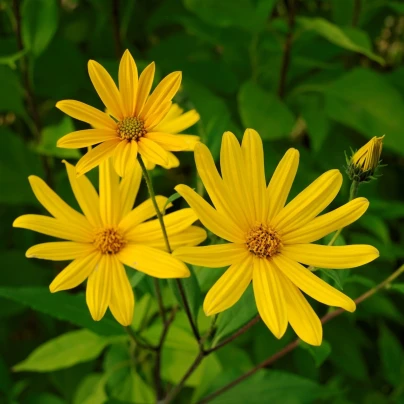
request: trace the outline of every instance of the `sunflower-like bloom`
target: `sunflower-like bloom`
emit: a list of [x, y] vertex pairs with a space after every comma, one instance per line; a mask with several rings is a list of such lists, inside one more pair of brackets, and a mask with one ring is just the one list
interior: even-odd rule
[[[68, 175], [73, 192], [83, 214], [71, 208], [38, 177], [30, 175], [29, 180], [34, 193], [38, 200], [53, 217], [29, 214], [21, 216], [14, 221], [13, 226], [28, 229], [68, 241], [49, 242], [32, 246], [26, 253], [27, 257], [58, 261], [73, 260], [63, 271], [59, 273], [50, 285], [50, 292], [54, 292], [74, 288], [87, 279], [86, 300], [93, 319], [97, 321], [103, 317], [108, 307], [118, 322], [128, 326], [132, 321], [134, 306], [134, 295], [123, 264], [157, 278], [178, 278], [187, 277], [191, 274], [185, 264], [167, 252], [158, 219], [148, 220], [156, 215], [151, 199], [147, 200], [132, 210], [141, 180], [140, 167], [120, 181], [112, 166], [111, 158], [100, 165], [99, 176], [99, 196], [86, 176], [77, 177], [75, 167], [65, 162]], [[197, 245], [206, 238], [206, 232], [202, 229], [191, 225], [198, 218], [192, 209], [187, 208], [166, 215], [164, 219], [172, 248], [187, 245]], [[158, 204], [161, 210], [167, 203], [167, 197], [157, 196]]]
[[196, 123], [200, 119], [195, 109], [183, 114], [179, 107], [172, 104], [172, 99], [179, 89], [181, 82], [181, 72], [174, 72], [165, 77], [149, 96], [153, 82], [155, 70], [154, 62], [147, 66], [139, 77], [136, 64], [130, 52], [126, 50], [119, 64], [119, 89], [107, 71], [97, 62], [90, 60], [88, 66], [90, 78], [99, 96], [107, 109], [107, 113], [101, 111], [79, 101], [69, 100], [60, 101], [55, 106], [73, 118], [92, 124], [93, 129], [80, 130], [66, 135], [57, 142], [58, 147], [69, 148], [80, 148], [99, 144], [80, 159], [76, 167], [78, 176], [85, 173], [98, 165], [112, 155], [115, 169], [120, 176], [125, 176], [126, 170], [131, 170], [139, 153], [147, 162], [169, 168], [179, 165], [178, 159], [170, 152], [192, 150], [198, 140], [198, 136], [182, 135], [177, 134]]
[[215, 209], [187, 185], [178, 185], [176, 189], [194, 210], [203, 224], [214, 233], [231, 243], [199, 247], [183, 247], [175, 251], [175, 256], [188, 263], [208, 267], [230, 266], [209, 291], [203, 305], [205, 313], [209, 315], [221, 312], [236, 304], [252, 280], [256, 304], [261, 318], [276, 337], [281, 339], [289, 323], [301, 339], [312, 345], [320, 345], [322, 340], [322, 324], [301, 291], [324, 304], [341, 307], [351, 312], [355, 310], [354, 301], [319, 278], [302, 264], [339, 269], [356, 267], [367, 263], [378, 257], [378, 251], [370, 245], [326, 246], [311, 243], [357, 220], [367, 210], [368, 202], [365, 198], [357, 198], [337, 209], [317, 217], [334, 199], [342, 185], [342, 176], [338, 170], [331, 170], [323, 174], [285, 206], [286, 201], [298, 168], [299, 152], [294, 149], [289, 149], [277, 167], [268, 187], [265, 179], [263, 149], [261, 138], [255, 130], [247, 129], [241, 146], [233, 134], [227, 131], [223, 137], [220, 156], [221, 172], [220, 177], [209, 150], [202, 143], [195, 147], [195, 158], [198, 171]]

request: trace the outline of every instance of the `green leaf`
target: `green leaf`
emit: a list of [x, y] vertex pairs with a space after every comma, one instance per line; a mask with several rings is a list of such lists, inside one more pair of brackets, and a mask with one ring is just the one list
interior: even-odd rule
[[102, 337], [87, 330], [80, 330], [76, 331], [72, 331], [50, 340], [36, 348], [26, 359], [13, 367], [14, 371], [24, 371], [47, 372], [65, 368], [72, 366], [78, 363], [85, 362], [96, 358], [111, 341], [111, 338]]
[[404, 126], [404, 101], [399, 92], [381, 75], [375, 72], [361, 68], [357, 68], [349, 72], [326, 88], [326, 110], [329, 117], [360, 132], [368, 138], [386, 134], [383, 145], [404, 156], [404, 138], [401, 131]]
[[167, 208], [169, 204], [170, 204], [176, 200], [182, 197], [181, 196], [180, 194], [176, 192], [177, 193], [172, 194], [167, 200], [162, 210], [162, 214], [165, 215], [166, 211]]
[[25, 0], [23, 4], [21, 12], [22, 16], [22, 32], [24, 45], [30, 49], [34, 56], [37, 56], [43, 52], [49, 44], [57, 29], [58, 25], [58, 4], [56, 0], [39, 0], [33, 1], [29, 0]]
[[397, 291], [404, 294], [404, 283], [394, 283], [396, 284], [392, 284], [390, 287], [391, 290]]
[[382, 65], [384, 65], [384, 60], [379, 56], [372, 52], [370, 40], [365, 32], [354, 28], [344, 29], [322, 18], [312, 18], [300, 17], [296, 19], [298, 24], [302, 29], [314, 31], [315, 32], [326, 39], [330, 42], [345, 49], [350, 50], [365, 55], [370, 59], [377, 62]]
[[387, 225], [384, 220], [379, 217], [374, 215], [367, 214], [359, 219], [358, 224], [374, 235], [382, 241], [383, 243], [388, 244], [390, 241], [389, 230]]
[[302, 341], [299, 342], [299, 347], [300, 347], [308, 351], [313, 358], [315, 362], [316, 368], [320, 367], [329, 356], [330, 355], [332, 350], [331, 346], [327, 341], [323, 340], [321, 345], [319, 346], [313, 346], [306, 343]]
[[9, 67], [4, 65], [0, 65], [0, 112], [13, 112], [21, 116], [25, 115], [25, 110], [23, 102], [23, 91], [18, 78], [16, 72]]
[[101, 321], [97, 322], [93, 321], [87, 308], [84, 295], [80, 294], [72, 295], [65, 292], [60, 292], [53, 294], [50, 293], [48, 288], [41, 288], [0, 288], [0, 296], [23, 304], [33, 309], [51, 316], [60, 320], [68, 321], [76, 325], [87, 328], [97, 334], [108, 336], [125, 334], [124, 329], [114, 320], [105, 316]]
[[27, 49], [23, 49], [23, 50], [17, 52], [10, 55], [4, 56], [0, 56], [0, 65], [8, 65], [10, 68], [15, 69], [16, 67], [16, 61], [17, 61], [21, 58], [27, 53]]
[[257, 130], [263, 139], [268, 139], [273, 140], [285, 137], [289, 135], [293, 127], [295, 120], [293, 115], [285, 104], [274, 94], [266, 92], [256, 84], [252, 82], [246, 82], [242, 86], [238, 95], [238, 106], [243, 125], [245, 127]]
[[73, 404], [102, 404], [106, 401], [107, 397], [103, 388], [98, 388], [103, 381], [103, 375], [98, 373], [93, 373], [86, 376], [81, 383], [75, 393]]
[[404, 351], [398, 338], [383, 324], [380, 328], [379, 338], [378, 342], [383, 374], [386, 380], [394, 386], [400, 385], [404, 378]]
[[68, 158], [79, 159], [81, 156], [80, 152], [76, 149], [70, 149], [60, 148], [56, 146], [57, 141], [63, 136], [74, 131], [75, 130], [72, 119], [68, 116], [64, 116], [61, 121], [57, 124], [44, 127], [41, 133], [41, 137], [40, 142], [36, 148], [36, 151], [42, 155], [51, 156], [63, 159], [64, 158]]

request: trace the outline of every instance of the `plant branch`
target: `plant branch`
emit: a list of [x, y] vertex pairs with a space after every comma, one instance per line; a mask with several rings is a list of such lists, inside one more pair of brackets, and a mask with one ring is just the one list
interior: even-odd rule
[[135, 343], [137, 345], [143, 349], [148, 350], [155, 351], [159, 348], [158, 347], [150, 344], [145, 341], [138, 335], [136, 333], [130, 326], [126, 326], [128, 327], [124, 327], [126, 331], [130, 337]]
[[153, 278], [153, 281], [157, 298], [158, 302], [159, 313], [162, 319], [164, 325], [166, 322], [166, 315], [163, 301], [161, 289], [159, 281], [157, 278]]
[[354, 7], [352, 19], [352, 27], [356, 27], [358, 25], [359, 21], [360, 14], [361, 8], [361, 0], [354, 0]]
[[114, 35], [115, 47], [115, 51], [118, 58], [119, 59], [122, 55], [123, 50], [122, 48], [122, 44], [120, 32], [120, 20], [119, 11], [120, 7], [119, 6], [119, 0], [112, 0], [112, 22]]
[[[296, 339], [281, 350], [257, 365], [249, 371], [232, 382], [226, 385], [202, 399], [196, 404], [201, 404], [206, 403], [232, 388], [254, 374], [259, 370], [273, 364], [273, 363], [298, 347], [300, 339]], [[394, 281], [399, 276], [404, 272], [404, 265], [402, 265], [390, 276], [373, 288], [363, 294], [355, 300], [355, 304], [359, 304], [372, 296], [380, 290], [389, 287], [390, 283]], [[343, 309], [338, 309], [326, 314], [326, 315], [321, 318], [322, 325], [345, 312]]]

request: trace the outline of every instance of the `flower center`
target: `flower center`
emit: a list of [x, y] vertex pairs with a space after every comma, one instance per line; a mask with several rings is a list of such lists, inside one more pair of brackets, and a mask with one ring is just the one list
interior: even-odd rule
[[249, 251], [253, 254], [260, 258], [269, 258], [278, 253], [282, 245], [281, 240], [277, 232], [271, 228], [263, 224], [260, 224], [253, 227], [248, 231], [246, 239], [246, 244]]
[[147, 133], [144, 125], [144, 121], [136, 117], [127, 117], [117, 123], [117, 134], [122, 138], [120, 139], [134, 140], [136, 141]]
[[104, 228], [97, 231], [95, 235], [94, 244], [99, 251], [103, 254], [116, 254], [125, 246], [126, 242], [121, 233], [117, 229], [111, 228]]

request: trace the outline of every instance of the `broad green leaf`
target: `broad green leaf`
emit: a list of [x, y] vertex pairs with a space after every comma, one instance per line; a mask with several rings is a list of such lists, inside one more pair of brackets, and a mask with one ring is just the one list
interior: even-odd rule
[[392, 290], [397, 291], [404, 294], [404, 283], [395, 283], [390, 286], [391, 291]]
[[388, 200], [376, 199], [372, 199], [372, 202], [369, 207], [369, 212], [385, 219], [394, 220], [404, 218], [404, 203], [400, 201]]
[[293, 115], [286, 105], [273, 93], [268, 93], [261, 88], [256, 84], [252, 82], [246, 82], [242, 86], [238, 95], [238, 107], [242, 121], [244, 127], [256, 129], [263, 139], [273, 140], [289, 136], [294, 124], [295, 120]]
[[316, 367], [320, 367], [329, 356], [331, 353], [332, 349], [330, 344], [325, 340], [323, 340], [321, 345], [319, 346], [313, 346], [306, 343], [302, 341], [300, 341], [299, 346], [300, 347], [308, 351], [313, 358], [315, 362]]
[[29, 399], [25, 401], [29, 404], [65, 404], [65, 401], [61, 399], [61, 398], [54, 394], [45, 392], [40, 392], [42, 393], [35, 393], [29, 396]]
[[373, 53], [370, 47], [370, 41], [365, 32], [358, 29], [351, 28], [349, 29], [344, 29], [322, 18], [312, 18], [301, 17], [297, 18], [298, 25], [305, 30], [312, 30], [329, 41], [345, 49], [350, 50], [365, 55], [370, 59], [383, 65], [385, 60]]
[[74, 324], [88, 329], [97, 334], [108, 336], [125, 334], [123, 327], [119, 325], [116, 321], [105, 316], [101, 321], [97, 322], [93, 321], [90, 315], [86, 304], [84, 295], [80, 294], [73, 295], [66, 292], [60, 292], [53, 294], [50, 293], [48, 288], [27, 288], [0, 288], [0, 296], [25, 305], [33, 309], [51, 316], [60, 320], [68, 321]]
[[21, 12], [22, 16], [22, 33], [25, 46], [36, 56], [42, 53], [48, 45], [57, 30], [58, 24], [58, 4], [56, 0], [37, 0], [33, 1], [29, 0], [25, 0], [23, 4]]
[[382, 368], [385, 379], [394, 386], [400, 385], [404, 378], [404, 351], [400, 341], [384, 324], [380, 328], [379, 338], [378, 342]]
[[98, 373], [93, 373], [86, 376], [81, 383], [75, 393], [73, 404], [102, 404], [106, 401], [107, 397], [104, 390], [99, 388], [103, 381], [103, 375]]
[[111, 338], [103, 337], [86, 330], [79, 330], [77, 331], [72, 331], [50, 340], [36, 348], [26, 359], [13, 367], [14, 371], [23, 371], [46, 372], [52, 371], [69, 367], [79, 363], [88, 361], [97, 358], [104, 348], [112, 341]]
[[385, 134], [384, 145], [404, 156], [404, 138], [401, 131], [404, 126], [404, 100], [398, 91], [381, 75], [375, 72], [361, 68], [352, 70], [326, 88], [326, 110], [329, 117], [358, 131], [368, 138]]
[[17, 73], [8, 66], [0, 65], [0, 112], [2, 113], [9, 112], [13, 112], [18, 115], [22, 116], [25, 115], [25, 110], [23, 102], [23, 91]]
[[132, 326], [136, 331], [139, 330], [147, 318], [152, 316], [153, 314], [157, 312], [157, 304], [156, 300], [153, 296], [149, 294], [144, 294], [136, 303], [135, 310], [135, 314], [133, 319]]
[[71, 158], [78, 159], [82, 156], [77, 149], [72, 149], [58, 148], [56, 145], [57, 141], [63, 136], [74, 131], [73, 120], [69, 117], [65, 115], [58, 124], [47, 126], [42, 130], [40, 138], [41, 138], [40, 142], [36, 148], [37, 152], [43, 155], [55, 157], [62, 159], [65, 158]]
[[371, 233], [381, 240], [383, 243], [388, 244], [390, 241], [389, 230], [387, 225], [383, 219], [382, 220], [379, 216], [367, 214], [358, 220], [358, 224], [365, 228], [369, 233]]
[[257, 310], [253, 293], [252, 285], [250, 285], [237, 303], [233, 306], [219, 315], [217, 322], [217, 329], [215, 335], [214, 334], [213, 346], [217, 345], [219, 342], [235, 332], [254, 318], [257, 314]]

